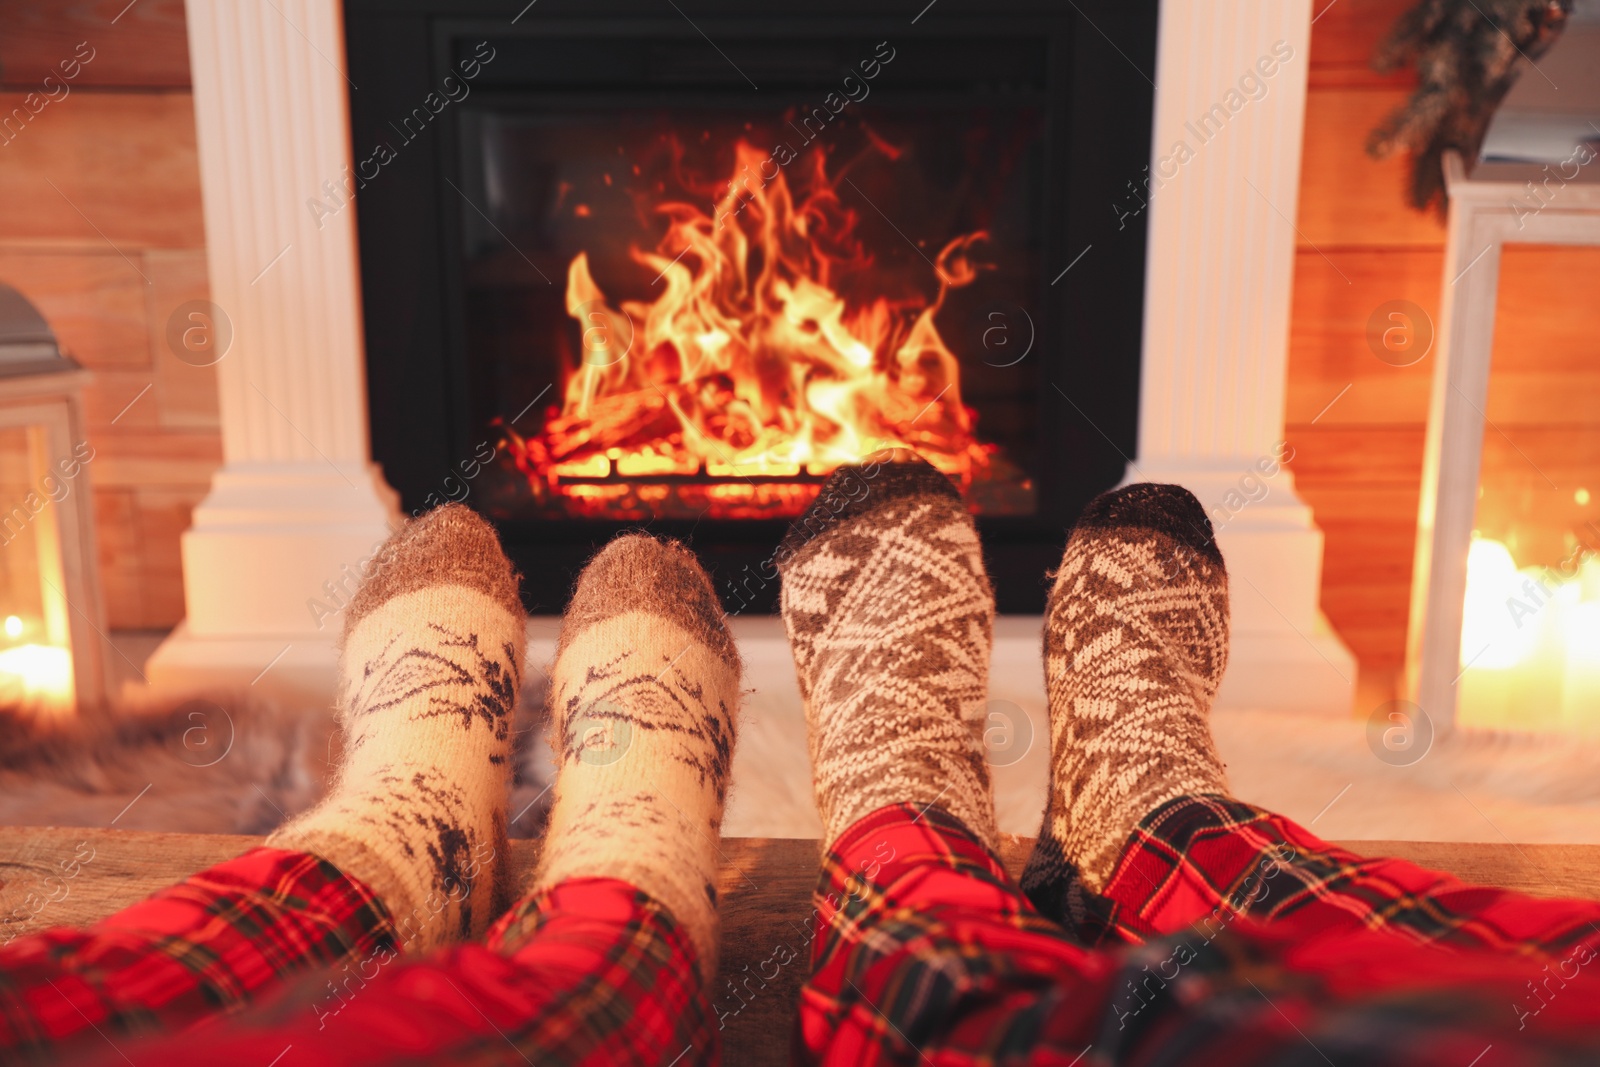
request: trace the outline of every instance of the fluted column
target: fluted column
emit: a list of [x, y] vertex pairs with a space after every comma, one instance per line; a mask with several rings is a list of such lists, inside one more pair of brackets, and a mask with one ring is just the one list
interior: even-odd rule
[[351, 158], [342, 10], [335, 0], [187, 0], [186, 6], [215, 336], [231, 329], [231, 343], [217, 365], [225, 461], [183, 541], [187, 620], [152, 663], [157, 674], [181, 661], [221, 662], [231, 656], [260, 670], [262, 655], [290, 645], [295, 660], [326, 662], [339, 623], [314, 607], [339, 603], [325, 583], [349, 593], [349, 570], [368, 558], [397, 515], [395, 497], [370, 459], [354, 206], [343, 188]]
[[362, 471], [369, 460], [354, 207], [336, 211], [323, 183], [342, 185], [351, 160], [341, 5], [324, 0], [189, 0], [187, 13], [212, 300], [231, 317], [235, 331], [232, 349], [218, 366], [226, 461], [336, 464]]
[[1180, 483], [1195, 492], [1214, 517], [1232, 578], [1234, 653], [1221, 700], [1230, 705], [1348, 713], [1355, 677], [1355, 662], [1318, 611], [1323, 538], [1282, 463], [1288, 328], [1295, 260], [1297, 202], [1309, 54], [1311, 0], [1163, 0], [1159, 32], [1138, 457], [1128, 479]]

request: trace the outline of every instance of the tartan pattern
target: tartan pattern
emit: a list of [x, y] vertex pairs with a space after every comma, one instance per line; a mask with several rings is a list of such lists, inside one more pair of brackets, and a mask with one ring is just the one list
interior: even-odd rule
[[[1091, 947], [1032, 909], [988, 850], [948, 812], [902, 804], [879, 809], [850, 828], [826, 855], [814, 913], [813, 977], [803, 991], [795, 1049], [797, 1063], [974, 1065], [981, 1064], [1423, 1064], [1444, 1067], [1600, 1063], [1600, 934], [1591, 926], [1600, 903], [1534, 900], [1504, 891], [1476, 889], [1395, 861], [1364, 861], [1332, 848], [1287, 820], [1219, 797], [1197, 797], [1163, 807], [1143, 822], [1118, 865], [1120, 898], [1104, 898], [1102, 938], [1129, 936], [1136, 943]], [[616, 879], [570, 879], [522, 901], [494, 927], [489, 947], [466, 945], [419, 960], [396, 957], [388, 916], [361, 884], [311, 856], [261, 849], [197, 876], [84, 932], [48, 931], [0, 950], [0, 1019], [12, 1039], [0, 1062], [61, 1056], [92, 1063], [333, 1065], [419, 1063], [686, 1067], [719, 1061], [718, 1035], [687, 936], [661, 904]], [[175, 1029], [257, 999], [283, 975], [344, 958], [342, 970], [311, 974], [247, 1011], [198, 1023], [180, 1035], [126, 1042], [127, 1030]], [[1184, 916], [1223, 897], [1241, 905], [1192, 927]]]
[[393, 941], [393, 925], [382, 903], [364, 886], [312, 855], [259, 847], [161, 891], [87, 929], [52, 929], [18, 939], [0, 949], [0, 1062], [43, 1060], [73, 1047], [119, 1043], [127, 1034], [178, 1029], [210, 1016], [239, 1010], [298, 972], [351, 960]]
[[[1305, 848], [1311, 862], [1300, 889], [1270, 903], [1245, 899], [1256, 914], [1230, 914], [1221, 925], [1144, 930], [1138, 944], [1092, 949], [1035, 913], [973, 834], [943, 811], [900, 804], [879, 810], [851, 827], [827, 854], [816, 898], [813, 978], [803, 992], [795, 1059], [805, 1064], [1107, 1064], [1438, 1064], [1445, 1067], [1595, 1063], [1600, 1057], [1600, 935], [1574, 942], [1579, 913], [1600, 911], [1600, 904], [1538, 901], [1497, 890], [1459, 897], [1442, 922], [1427, 922], [1427, 879], [1448, 897], [1471, 889], [1416, 869], [1389, 869], [1384, 861], [1353, 861], [1354, 877], [1339, 876], [1340, 854], [1280, 817], [1255, 812], [1298, 848], [1292, 859], [1240, 804], [1202, 797], [1198, 804], [1168, 806], [1142, 824], [1117, 870], [1132, 873], [1139, 851], [1184, 841], [1198, 850], [1185, 877], [1204, 885], [1244, 885], [1234, 870], [1291, 870]], [[1184, 896], [1153, 876], [1146, 908], [1125, 885], [1123, 899], [1104, 902], [1112, 923], [1103, 933], [1177, 921], [1201, 894]], [[1402, 886], [1397, 909], [1372, 908], [1384, 921], [1352, 920], [1349, 902], [1379, 893], [1391, 880]], [[1499, 934], [1533, 931], [1528, 953], [1508, 952]], [[1469, 903], [1497, 912], [1491, 922], [1463, 913]], [[1215, 872], [1198, 865], [1219, 855], [1234, 861]]]
[[1132, 833], [1100, 902], [1088, 904], [1077, 930], [1088, 944], [1112, 940], [1138, 942], [1231, 913], [1317, 931], [1381, 929], [1414, 943], [1486, 950], [1543, 961], [1565, 957], [1581, 942], [1600, 935], [1600, 902], [1533, 898], [1511, 890], [1469, 885], [1450, 875], [1427, 870], [1400, 859], [1363, 858], [1327, 843], [1283, 816], [1226, 797], [1205, 795], [1178, 798], [1151, 812]]
[[[173, 1037], [125, 1049], [133, 1062], [167, 1065], [266, 1064], [282, 1054], [278, 1067], [307, 1067], [423, 1063], [470, 1067], [535, 1064], [539, 1067], [691, 1067], [719, 1062], [720, 1038], [696, 972], [692, 941], [661, 905], [627, 883], [611, 878], [570, 879], [520, 901], [491, 931], [488, 947], [468, 943], [418, 959], [395, 960], [392, 954], [363, 961], [355, 981], [346, 981], [336, 994], [324, 974], [293, 987], [260, 1008]], [[107, 1055], [104, 1065], [123, 1064], [122, 1059]]]

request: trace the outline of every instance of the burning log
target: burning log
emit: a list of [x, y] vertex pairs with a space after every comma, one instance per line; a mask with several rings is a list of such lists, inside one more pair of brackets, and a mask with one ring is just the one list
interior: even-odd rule
[[[631, 470], [676, 478], [734, 471], [744, 480], [818, 475], [892, 446], [914, 447], [945, 472], [968, 484], [994, 451], [975, 439], [971, 413], [961, 401], [960, 365], [933, 321], [951, 289], [968, 284], [978, 275], [972, 247], [988, 236], [980, 231], [951, 240], [936, 258], [937, 296], [930, 301], [877, 298], [850, 305], [837, 287], [840, 274], [871, 268], [872, 260], [854, 235], [858, 214], [843, 205], [819, 155], [809, 170], [810, 186], [795, 195], [784, 173], [758, 188], [731, 189], [712, 216], [688, 203], [661, 203], [667, 229], [653, 253], [634, 248], [633, 258], [656, 275], [651, 300], [610, 303], [591, 275], [585, 252], [568, 265], [566, 309], [581, 326], [584, 359], [565, 383], [562, 409], [514, 452], [537, 497], [548, 491], [599, 502]], [[736, 174], [760, 161], [757, 150], [742, 142], [736, 147]], [[711, 504], [743, 490], [725, 485]]]

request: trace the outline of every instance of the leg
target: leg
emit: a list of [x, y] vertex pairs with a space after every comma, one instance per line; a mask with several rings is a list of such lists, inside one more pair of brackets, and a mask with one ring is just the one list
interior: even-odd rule
[[954, 1061], [995, 1047], [1036, 1048], [1043, 1063], [1054, 1053], [1066, 1064], [1089, 1044], [1112, 973], [1026, 905], [992, 855], [996, 835], [988, 769], [980, 744], [994, 605], [973, 523], [949, 480], [921, 462], [875, 465], [837, 473], [780, 549], [783, 612], [806, 705], [817, 801], [831, 847], [816, 900], [813, 977], [802, 994], [800, 1053], [805, 1062], [870, 1063], [930, 1057]]
[[1567, 954], [1585, 938], [1600, 936], [1600, 903], [1535, 899], [1502, 890], [1480, 888], [1395, 860], [1364, 860], [1318, 839], [1289, 820], [1231, 799], [1209, 732], [1209, 711], [1227, 659], [1227, 575], [1204, 512], [1191, 495], [1176, 487], [1138, 485], [1106, 494], [1091, 504], [1073, 531], [1052, 590], [1046, 622], [1047, 683], [1052, 721], [1052, 787], [1043, 830], [1022, 884], [1039, 909], [1075, 926], [1091, 942], [1111, 931], [1133, 941], [1176, 932], [1194, 923], [1225, 923], [1238, 914], [1273, 921], [1294, 917], [1302, 930], [1382, 929], [1410, 941], [1485, 948], [1542, 958]]
[[697, 971], [698, 956], [692, 938], [664, 907], [635, 887], [615, 879], [585, 878], [564, 881], [524, 899], [493, 929], [487, 947], [469, 943], [419, 957], [402, 957], [384, 948], [343, 969], [306, 980], [251, 1011], [174, 1035], [110, 1050], [96, 1063], [109, 1067], [131, 1062], [190, 1065], [277, 1063], [277, 1067], [366, 1067], [408, 1063], [582, 1065], [597, 1067], [681, 1067], [716, 1062], [717, 1033]]
[[876, 811], [847, 831], [828, 852], [819, 897], [814, 976], [803, 992], [796, 1062], [850, 1065], [893, 1064], [965, 1067], [975, 1063], [1082, 1065], [1180, 1063], [1188, 1065], [1367, 1064], [1493, 1067], [1594, 1063], [1600, 1048], [1600, 954], [1576, 951], [1554, 966], [1529, 960], [1421, 949], [1398, 951], [1392, 935], [1380, 930], [1320, 931], [1242, 919], [1105, 950], [1086, 949], [1036, 913], [972, 834], [939, 809], [900, 804]]
[[84, 930], [57, 929], [18, 939], [0, 950], [0, 1061], [39, 1059], [124, 1041], [131, 1032], [180, 1029], [217, 1012], [232, 1012], [252, 1003], [293, 976], [318, 968], [346, 965], [392, 945], [395, 931], [387, 910], [370, 889], [314, 856], [263, 847], [196, 875]]
[[1509, 890], [1479, 886], [1396, 859], [1364, 858], [1326, 843], [1287, 818], [1223, 796], [1199, 796], [1174, 799], [1140, 821], [1104, 890], [1116, 926], [1134, 938], [1173, 931], [1236, 914], [1273, 922], [1293, 921], [1298, 928], [1336, 931], [1374, 928], [1409, 941], [1555, 961], [1600, 945], [1600, 901], [1537, 898]]
[[286, 995], [264, 1009], [131, 1055], [139, 1062], [216, 1063], [252, 1056], [265, 1062], [290, 1047], [282, 1065], [426, 1062], [646, 1065], [715, 1063], [720, 1046], [705, 986], [715, 970], [717, 846], [733, 743], [740, 671], [737, 654], [707, 577], [683, 548], [636, 536], [616, 540], [585, 569], [563, 624], [550, 695], [560, 772], [541, 864], [530, 893], [494, 927], [487, 947], [467, 945], [412, 962], [382, 952]]
[[[1595, 1044], [1596, 1000], [1577, 989], [1549, 1002], [1534, 1028], [1511, 1008], [1530, 983], [1548, 977], [1534, 962], [1427, 952], [1396, 953], [1392, 935], [1364, 929], [1315, 937], [1243, 918], [1206, 936], [1186, 932], [1111, 951], [1088, 949], [1034, 911], [995, 861], [984, 831], [989, 782], [966, 707], [986, 683], [988, 600], [975, 537], [954, 493], [921, 471], [892, 468], [841, 473], [785, 545], [783, 603], [812, 734], [818, 797], [832, 843], [817, 896], [813, 977], [803, 992], [797, 1058], [801, 1062], [853, 1064], [1092, 1063], [1323, 1063], [1492, 1064], [1586, 1062]], [[1160, 787], [1126, 774], [1101, 776], [1101, 789], [1113, 800], [1159, 794]], [[1594, 979], [1574, 977], [1590, 956], [1574, 958], [1555, 980], [1594, 990]], [[1086, 856], [1116, 855], [1082, 832]], [[1179, 781], [1212, 773], [1203, 766], [1178, 769]], [[1160, 754], [1122, 761], [1135, 767], [1160, 765]], [[1138, 736], [1194, 730], [1182, 722]]]
[[338, 781], [322, 804], [268, 838], [269, 847], [211, 869], [85, 931], [50, 931], [0, 949], [0, 1050], [42, 1054], [74, 1038], [116, 1041], [129, 1032], [176, 1029], [252, 1002], [290, 975], [320, 966], [347, 965], [399, 942], [420, 948], [483, 930], [492, 914], [493, 873], [502, 861], [511, 714], [525, 639], [516, 579], [489, 526], [463, 507], [432, 512], [393, 537], [374, 561], [375, 573], [349, 605], [341, 677], [340, 714], [348, 745]]

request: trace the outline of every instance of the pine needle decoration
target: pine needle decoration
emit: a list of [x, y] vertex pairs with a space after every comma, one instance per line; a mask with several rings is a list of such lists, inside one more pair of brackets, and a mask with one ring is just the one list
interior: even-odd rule
[[1379, 159], [1403, 150], [1413, 157], [1408, 202], [1418, 210], [1445, 209], [1442, 155], [1454, 148], [1470, 159], [1476, 155], [1493, 113], [1520, 72], [1519, 61], [1525, 56], [1531, 63], [1547, 50], [1565, 26], [1574, 0], [1423, 0], [1401, 17], [1373, 54], [1372, 68], [1386, 74], [1415, 63], [1421, 83], [1410, 99], [1369, 134], [1367, 152]]

